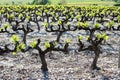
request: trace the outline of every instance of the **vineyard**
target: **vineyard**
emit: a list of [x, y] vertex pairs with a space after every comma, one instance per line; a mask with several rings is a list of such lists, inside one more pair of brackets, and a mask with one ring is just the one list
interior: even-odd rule
[[[85, 79], [92, 80], [96, 79], [101, 80], [114, 80], [112, 79], [119, 80], [120, 78], [120, 72], [118, 69], [118, 64], [120, 65], [118, 58], [119, 49], [120, 43], [120, 7], [111, 7], [95, 6], [97, 7], [91, 6], [86, 7], [72, 6], [66, 6], [50, 5], [32, 6], [25, 5], [27, 6], [0, 6], [0, 63], [0, 80], [38, 80], [36, 79], [45, 80], [83, 80]], [[114, 71], [108, 72], [114, 68], [116, 70], [114, 75]], [[83, 72], [87, 70], [85, 75], [83, 78]], [[93, 75], [90, 79], [88, 74]], [[65, 71], [68, 67], [69, 72]], [[96, 77], [97, 75], [101, 75], [101, 77]], [[105, 62], [106, 59], [109, 63]], [[60, 67], [62, 69], [56, 69]], [[67, 77], [65, 76], [67, 73]], [[76, 73], [75, 75], [74, 70]]]

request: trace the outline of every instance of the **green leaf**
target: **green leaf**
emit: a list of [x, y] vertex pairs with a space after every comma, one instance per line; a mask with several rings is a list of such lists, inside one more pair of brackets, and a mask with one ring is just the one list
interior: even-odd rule
[[91, 17], [95, 15], [96, 14], [92, 13], [89, 15]]
[[73, 41], [71, 39], [67, 39], [63, 41], [66, 43], [71, 43]]
[[77, 15], [76, 18], [76, 19], [80, 19], [81, 17], [81, 15]]
[[30, 16], [28, 14], [26, 17], [27, 20], [30, 20]]
[[51, 24], [53, 27], [55, 23], [53, 22]]
[[5, 12], [2, 8], [2, 10], [0, 10], [1, 13], [3, 14]]
[[85, 22], [85, 23], [82, 24], [82, 26], [86, 28], [87, 26], [88, 28], [89, 24]]
[[101, 37], [102, 39], [101, 34], [97, 33], [96, 35], [97, 39], [101, 39]]
[[48, 27], [48, 23], [46, 22], [43, 24], [45, 28]]
[[81, 22], [77, 22], [76, 26], [78, 27], [82, 26], [83, 23]]
[[30, 47], [34, 48], [36, 46], [37, 42], [35, 39], [34, 41], [30, 43]]
[[97, 23], [95, 24], [94, 25], [95, 28], [100, 28], [100, 24]]
[[65, 11], [64, 10], [62, 14], [65, 14], [67, 12]]
[[110, 27], [109, 23], [106, 23], [106, 27], [110, 28], [108, 27]]
[[118, 26], [120, 26], [120, 23], [118, 23]]
[[50, 43], [49, 42], [45, 42], [44, 45], [45, 48], [50, 48]]
[[120, 16], [117, 16], [117, 20], [120, 21]]
[[18, 54], [16, 52], [12, 52], [13, 56], [14, 55]]
[[88, 39], [91, 37], [87, 36], [86, 37], [87, 42], [88, 40]]
[[25, 47], [25, 45], [26, 44], [23, 43], [19, 44], [19, 48], [22, 49], [26, 48]]
[[15, 52], [18, 52], [25, 48], [25, 44], [23, 43], [19, 44], [17, 47], [17, 51]]
[[36, 12], [36, 15], [41, 16], [42, 14], [40, 12]]
[[10, 17], [8, 18], [13, 19], [14, 17], [14, 15], [12, 14], [8, 16]]
[[103, 34], [97, 33], [96, 35], [97, 39], [109, 40], [107, 39], [109, 38], [106, 33], [101, 33]]
[[54, 46], [58, 45], [58, 42], [54, 42]]
[[79, 40], [82, 40], [83, 38], [83, 36], [81, 34], [79, 37]]
[[17, 46], [17, 48], [16, 52], [19, 52], [20, 50], [19, 46]]
[[74, 15], [71, 15], [71, 18], [74, 18]]
[[105, 13], [105, 11], [103, 11], [99, 14], [104, 15]]
[[6, 17], [9, 18], [9, 14], [7, 13], [6, 12]]
[[23, 14], [21, 12], [19, 15], [19, 18], [22, 18], [23, 16]]
[[114, 26], [115, 22], [114, 24], [114, 21], [112, 21], [109, 23], [110, 27]]
[[4, 27], [8, 29], [12, 28], [11, 27], [9, 23], [5, 23], [7, 24], [4, 24], [3, 28]]
[[101, 38], [105, 39], [103, 40], [108, 40], [109, 37], [108, 37], [106, 33], [103, 33], [101, 36]]
[[109, 36], [106, 36], [103, 38], [105, 41], [109, 39]]
[[107, 28], [108, 27], [109, 29], [109, 27], [113, 27], [115, 23], [113, 22], [115, 21], [110, 21], [112, 22], [106, 23]]
[[49, 11], [47, 9], [43, 11], [46, 13]]
[[66, 15], [66, 19], [68, 19], [68, 15]]
[[50, 13], [53, 17], [55, 13], [53, 12]]
[[104, 38], [106, 35], [106, 33], [102, 33], [104, 34], [101, 34], [101, 38]]
[[18, 41], [19, 41], [19, 37], [16, 35], [14, 35], [10, 38], [11, 40], [14, 44]]
[[58, 20], [58, 25], [59, 25], [63, 22], [61, 20]]
[[70, 24], [70, 22], [67, 22], [66, 26], [69, 26]]

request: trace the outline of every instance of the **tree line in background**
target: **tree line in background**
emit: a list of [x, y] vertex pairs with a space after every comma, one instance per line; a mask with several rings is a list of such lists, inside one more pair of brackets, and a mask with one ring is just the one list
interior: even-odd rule
[[[39, 5], [39, 4], [44, 4], [45, 5], [45, 4], [51, 4], [51, 2], [49, 0], [33, 0], [33, 2], [31, 4]], [[60, 2], [58, 3], [60, 6], [61, 4], [66, 4], [67, 3], [66, 0], [60, 0]], [[113, 1], [115, 1], [118, 4], [120, 3], [120, 0], [112, 0]], [[101, 1], [104, 1], [104, 0], [101, 0]], [[119, 5], [118, 6], [119, 6]]]
[[113, 5], [115, 6], [120, 6], [120, 0], [112, 0], [116, 2], [117, 3]]
[[112, 0], [119, 3], [120, 3], [120, 0]]
[[49, 0], [32, 0], [34, 1], [30, 4], [37, 4], [35, 5], [41, 4], [45, 4], [49, 3]]
[[[43, 5], [47, 4], [51, 4], [52, 3], [48, 0], [32, 0], [34, 1], [30, 4], [40, 5], [38, 4], [43, 4]], [[60, 0], [59, 4], [58, 2], [59, 6], [61, 4], [66, 4], [66, 0]]]
[[[48, 4], [52, 4], [52, 1], [50, 0], [32, 0], [32, 2], [29, 2], [25, 4], [32, 5], [38, 5], [42, 4], [43, 5]], [[120, 6], [120, 0], [99, 0], [102, 1], [112, 1], [117, 2], [113, 5], [116, 6]], [[56, 4], [60, 5], [67, 4], [67, 1], [69, 4], [69, 1], [65, 0], [58, 0], [60, 1]], [[10, 4], [14, 5], [18, 4], [22, 4], [22, 2], [17, 3], [13, 1], [11, 2], [13, 3], [5, 3], [5, 5], [9, 5]], [[98, 5], [97, 3], [96, 6]], [[0, 4], [1, 4], [1, 3], [0, 2]], [[94, 4], [94, 6], [95, 6], [95, 5]]]

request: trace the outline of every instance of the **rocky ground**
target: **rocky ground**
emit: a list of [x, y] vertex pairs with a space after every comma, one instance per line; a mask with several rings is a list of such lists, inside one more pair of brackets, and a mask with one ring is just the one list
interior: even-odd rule
[[[83, 53], [75, 54], [71, 54], [63, 55], [65, 54], [55, 53], [57, 54], [52, 56], [55, 58], [51, 59], [50, 59], [48, 55], [46, 55], [47, 59], [48, 66], [49, 70], [48, 74], [49, 76], [49, 80], [120, 80], [120, 71], [118, 68], [118, 54], [101, 54], [101, 55], [98, 62], [98, 66], [101, 67], [101, 70], [99, 71], [96, 70], [92, 71], [89, 69], [93, 58], [93, 57], [94, 56], [89, 54], [87, 55]], [[42, 80], [44, 79], [44, 75], [41, 70], [40, 67], [41, 67], [41, 63], [39, 58], [37, 54], [33, 53], [35, 54], [21, 53], [17, 53], [19, 54], [12, 56], [14, 55], [9, 54], [3, 55], [5, 56], [0, 56], [0, 80]]]
[[[52, 54], [47, 54], [46, 57], [49, 70], [48, 72], [44, 72], [44, 74], [41, 70], [41, 62], [39, 57], [36, 51], [35, 50], [24, 53], [18, 53], [15, 55], [10, 54], [12, 53], [7, 53], [2, 56], [0, 56], [0, 80], [46, 80], [50, 79], [48, 80], [120, 80], [120, 71], [118, 68], [118, 60], [119, 46], [120, 36], [120, 32], [106, 32], [109, 34], [110, 38], [107, 42], [106, 45], [102, 45], [102, 50], [103, 54], [101, 54], [99, 59], [98, 62], [98, 66], [101, 67], [101, 70], [97, 71], [97, 70], [92, 71], [90, 70], [90, 66], [92, 62], [94, 55], [92, 52], [85, 51], [83, 52], [75, 52], [74, 50], [70, 52], [71, 53], [66, 55], [61, 52], [51, 52], [54, 54], [50, 57], [48, 56]], [[33, 38], [39, 37], [38, 36], [43, 38], [44, 36], [43, 42], [46, 38], [49, 39], [50, 39], [55, 36], [52, 36], [52, 37], [46, 33], [42, 32], [41, 33], [37, 35], [38, 34], [33, 35], [32, 33], [27, 35], [30, 37], [31, 40], [31, 36]], [[82, 32], [72, 32], [68, 33], [65, 33], [64, 36], [62, 36], [63, 39], [67, 37], [71, 38], [75, 39], [74, 38], [80, 34], [82, 34]], [[6, 36], [4, 37], [1, 33], [0, 38], [0, 42], [4, 44], [4, 42], [6, 42], [3, 38], [9, 39], [10, 38]], [[78, 47], [74, 45], [74, 43], [71, 46], [74, 48]], [[46, 79], [43, 77], [49, 77], [47, 78]], [[77, 41], [75, 40], [72, 41], [75, 42]], [[74, 36], [71, 36], [72, 35]], [[107, 45], [108, 44], [110, 45]]]

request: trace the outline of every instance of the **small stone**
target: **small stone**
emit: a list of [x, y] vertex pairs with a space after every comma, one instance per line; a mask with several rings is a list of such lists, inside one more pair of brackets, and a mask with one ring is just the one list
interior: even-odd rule
[[95, 78], [95, 75], [92, 75], [91, 78]]
[[26, 74], [27, 70], [26, 69], [22, 69], [20, 70], [16, 73], [25, 74]]
[[4, 66], [0, 66], [0, 70], [4, 70]]
[[22, 78], [18, 78], [15, 80], [22, 80]]

